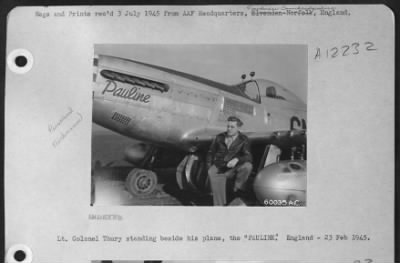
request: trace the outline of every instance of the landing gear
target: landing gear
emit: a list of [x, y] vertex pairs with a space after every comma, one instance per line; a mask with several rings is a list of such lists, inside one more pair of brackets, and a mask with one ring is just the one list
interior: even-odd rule
[[192, 154], [187, 154], [184, 158], [180, 163], [177, 168], [176, 175], [177, 182], [180, 189], [186, 191], [205, 192], [209, 192], [209, 182], [205, 164], [204, 160], [198, 155]]
[[153, 193], [157, 185], [157, 176], [155, 172], [151, 171], [153, 164], [155, 160], [155, 156], [157, 152], [157, 148], [151, 147], [144, 156], [139, 166], [146, 169], [135, 168], [130, 171], [126, 179], [125, 183], [126, 187], [131, 194], [136, 197], [145, 197]]
[[142, 197], [150, 195], [155, 189], [157, 185], [157, 178], [156, 174], [152, 171], [143, 169], [133, 168], [135, 169], [132, 169], [130, 173], [129, 173], [125, 183], [126, 187], [132, 195], [139, 197]]

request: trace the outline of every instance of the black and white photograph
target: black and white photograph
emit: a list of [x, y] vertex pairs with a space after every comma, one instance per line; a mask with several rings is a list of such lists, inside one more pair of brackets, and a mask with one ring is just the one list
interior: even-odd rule
[[93, 85], [92, 172], [92, 205], [173, 205], [204, 206], [270, 206], [291, 207], [306, 206], [307, 174], [306, 134], [307, 126], [307, 45], [95, 45]]
[[395, 28], [393, 12], [385, 5], [263, 5], [96, 5], [19, 6], [7, 14], [4, 122], [4, 201], [5, 263], [247, 263], [288, 262], [355, 263], [394, 262], [395, 196], [395, 72]]

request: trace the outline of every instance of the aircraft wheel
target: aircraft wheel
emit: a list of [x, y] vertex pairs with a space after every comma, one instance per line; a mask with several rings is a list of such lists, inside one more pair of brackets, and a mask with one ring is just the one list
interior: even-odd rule
[[192, 166], [193, 177], [192, 179], [197, 189], [201, 192], [209, 192], [211, 191], [210, 186], [208, 175], [208, 171], [206, 170], [206, 166], [204, 161], [199, 159], [194, 162]]
[[125, 183], [126, 187], [132, 195], [139, 197], [141, 197], [149, 195], [154, 191], [157, 185], [157, 177], [155, 173], [153, 171], [135, 168], [128, 174], [128, 176]]
[[199, 192], [208, 191], [208, 179], [207, 172], [205, 169], [205, 163], [198, 156], [194, 155], [187, 155], [180, 163], [177, 169], [176, 176], [178, 185], [181, 190], [194, 191]]
[[182, 161], [180, 163], [177, 168], [176, 175], [177, 184], [181, 190], [187, 190], [187, 181], [185, 175], [185, 168], [187, 164], [189, 156], [190, 155], [186, 155]]

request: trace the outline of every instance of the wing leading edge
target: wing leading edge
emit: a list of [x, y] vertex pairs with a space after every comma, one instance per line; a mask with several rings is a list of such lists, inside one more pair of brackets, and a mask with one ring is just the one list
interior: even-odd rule
[[[272, 144], [276, 145], [281, 148], [289, 148], [294, 146], [298, 146], [306, 144], [306, 130], [301, 129], [297, 130], [287, 130], [268, 132], [241, 132], [247, 136], [252, 144], [263, 144], [265, 145]], [[195, 149], [208, 146], [217, 134], [221, 132], [221, 130], [207, 129], [203, 129], [201, 130], [193, 131], [186, 134], [183, 140], [186, 145], [191, 145], [197, 148]]]

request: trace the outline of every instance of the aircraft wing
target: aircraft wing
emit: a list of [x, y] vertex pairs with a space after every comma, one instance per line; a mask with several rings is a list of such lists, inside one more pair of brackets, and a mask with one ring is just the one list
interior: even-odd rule
[[[274, 144], [282, 148], [289, 148], [294, 146], [298, 146], [306, 144], [306, 130], [301, 129], [295, 130], [269, 131], [263, 132], [253, 132], [247, 131], [241, 132], [247, 136], [252, 144]], [[224, 131], [219, 129], [201, 129], [203, 130], [198, 130], [187, 133], [183, 139], [183, 142], [187, 145], [194, 145], [198, 147], [204, 146], [210, 144], [217, 134]]]
[[242, 132], [247, 135], [251, 143], [268, 144], [274, 144], [278, 146], [283, 148], [301, 145], [306, 144], [306, 130], [302, 129], [295, 129], [291, 130], [287, 130], [268, 132]]

